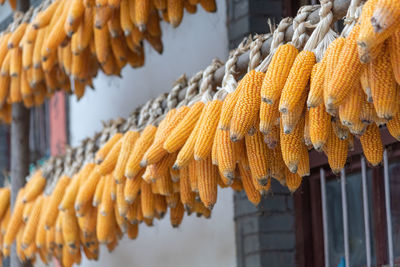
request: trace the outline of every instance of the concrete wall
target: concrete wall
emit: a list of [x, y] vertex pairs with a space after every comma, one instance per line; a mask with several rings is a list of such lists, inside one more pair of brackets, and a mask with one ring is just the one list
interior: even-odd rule
[[[218, 0], [218, 13], [209, 15], [199, 8], [198, 14], [192, 15], [185, 14], [182, 24], [177, 29], [173, 29], [168, 25], [163, 25], [164, 54], [160, 56], [146, 46], [146, 62], [145, 67], [137, 70], [128, 67], [123, 70], [122, 74], [123, 78], [112, 78], [101, 75], [94, 81], [95, 91], [88, 91], [82, 100], [78, 102], [72, 96], [70, 103], [70, 136], [71, 144], [75, 145], [84, 138], [101, 129], [101, 120], [107, 120], [121, 116], [126, 117], [134, 108], [160, 93], [169, 91], [173, 82], [184, 72], [189, 76], [206, 67], [215, 56], [225, 60], [228, 55], [228, 47], [226, 21], [226, 6], [224, 0]], [[211, 220], [200, 219], [193, 216], [184, 218], [182, 225], [177, 229], [171, 229], [168, 216], [151, 228], [142, 226], [137, 241], [123, 240], [113, 253], [108, 253], [106, 249], [102, 249], [99, 262], [91, 262], [84, 260], [82, 266], [144, 266], [148, 267], [187, 266], [236, 266], [233, 213], [233, 195], [231, 189], [225, 189], [220, 193]]]

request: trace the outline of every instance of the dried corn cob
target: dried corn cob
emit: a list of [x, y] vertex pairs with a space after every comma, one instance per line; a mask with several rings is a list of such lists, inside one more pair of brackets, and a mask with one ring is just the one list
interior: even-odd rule
[[378, 126], [373, 123], [369, 125], [368, 126], [365, 132], [360, 138], [364, 154], [369, 163], [373, 166], [377, 166], [378, 165], [382, 162], [383, 158], [383, 147], [382, 143]]
[[114, 178], [117, 183], [121, 183], [123, 182], [125, 178], [124, 174], [127, 163], [128, 160], [131, 155], [134, 148], [135, 143], [139, 137], [140, 135], [138, 132], [134, 131], [129, 131], [124, 134], [124, 136], [122, 140], [122, 145], [120, 153], [114, 170], [113, 175]]
[[66, 189], [71, 179], [67, 176], [66, 177], [65, 175], [60, 178], [55, 187], [52, 193], [48, 203], [48, 207], [46, 210], [46, 214], [45, 225], [46, 229], [52, 228], [51, 227], [55, 224], [57, 217], [59, 213], [58, 207], [60, 203], [61, 202]]
[[181, 22], [183, 17], [184, 5], [184, 0], [167, 0], [167, 10], [168, 14], [169, 22], [173, 27], [178, 27]]
[[324, 84], [325, 80], [325, 72], [327, 68], [327, 60], [325, 56], [322, 61], [314, 65], [311, 73], [310, 86], [310, 91], [308, 95], [307, 102], [307, 107], [310, 108], [319, 106], [323, 101]]
[[328, 161], [333, 173], [337, 174], [343, 169], [347, 159], [348, 149], [348, 139], [342, 140], [335, 134], [333, 127], [331, 127], [331, 128], [328, 139], [323, 149], [328, 158]]

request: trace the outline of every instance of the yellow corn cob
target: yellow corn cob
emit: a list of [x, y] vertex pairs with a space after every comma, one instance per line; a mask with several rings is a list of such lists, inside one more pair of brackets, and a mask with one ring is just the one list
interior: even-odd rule
[[266, 143], [264, 143], [263, 136], [258, 130], [253, 136], [246, 136], [245, 141], [246, 143], [247, 155], [252, 176], [255, 179], [261, 184], [266, 184], [268, 180], [269, 176], [269, 171], [270, 151]]
[[75, 209], [78, 211], [85, 204], [92, 201], [93, 196], [95, 192], [97, 184], [98, 184], [101, 177], [101, 175], [99, 172], [99, 166], [96, 166], [90, 173], [90, 174], [86, 180], [80, 186], [75, 202]]
[[120, 7], [120, 15], [121, 27], [124, 32], [125, 36], [129, 36], [134, 26], [132, 21], [130, 17], [130, 5], [128, 0], [121, 0]]
[[[211, 152], [214, 138], [218, 123], [218, 120], [221, 112], [222, 102], [219, 100], [214, 100], [209, 102], [205, 105], [203, 113], [200, 118], [198, 126], [196, 126], [198, 132], [196, 133], [197, 137], [193, 150], [194, 158], [196, 160], [200, 160], [204, 159], [209, 156]], [[179, 154], [178, 157], [179, 160]]]
[[26, 186], [25, 187], [23, 198], [23, 202], [25, 203], [30, 201], [36, 198], [43, 191], [44, 187], [46, 184], [46, 180], [42, 175], [42, 170], [37, 170], [28, 182]]
[[279, 101], [281, 94], [283, 88], [287, 79], [291, 68], [298, 54], [298, 50], [291, 44], [286, 44], [278, 47], [278, 48], [272, 58], [267, 71], [264, 78], [261, 90], [261, 96], [263, 101], [269, 104], [273, 104]]
[[391, 65], [390, 60], [389, 50], [385, 46], [385, 50], [384, 54], [373, 61], [371, 63], [369, 66], [370, 75], [371, 79], [370, 80], [371, 92], [374, 106], [377, 113], [378, 117], [383, 118], [389, 120], [398, 112], [398, 103], [397, 99], [398, 95], [398, 91], [396, 81], [394, 77]]
[[322, 103], [318, 106], [310, 109], [309, 113], [309, 117], [310, 135], [311, 141], [314, 147], [317, 151], [321, 151], [322, 148], [328, 139], [331, 125], [331, 118], [329, 114], [325, 112], [325, 107]]
[[144, 172], [140, 172], [135, 178], [126, 180], [124, 190], [124, 197], [126, 202], [130, 204], [132, 204], [135, 200], [140, 190], [141, 182], [142, 178], [141, 177], [143, 173]]
[[31, 23], [28, 25], [23, 38], [24, 42], [28, 44], [32, 44], [36, 39], [37, 35], [37, 29], [34, 28], [33, 23]]
[[213, 165], [219, 166], [218, 165], [218, 148], [219, 142], [215, 141], [218, 140], [219, 140], [223, 130], [219, 129], [217, 129], [215, 135], [212, 147], [211, 154], [212, 161]]
[[111, 175], [107, 175], [103, 178], [105, 179], [100, 206], [99, 208], [99, 212], [104, 216], [110, 215], [113, 211], [113, 205], [112, 192], [113, 184], [115, 184], [115, 182], [112, 177]]
[[[178, 170], [172, 169], [170, 165], [169, 167], [169, 171], [171, 176], [171, 178], [174, 183], [178, 183], [180, 179], [180, 171]], [[175, 161], [176, 159], [176, 155], [177, 155], [175, 152], [174, 159]], [[173, 161], [172, 164], [174, 163]]]
[[180, 197], [178, 193], [171, 193], [170, 195], [166, 196], [165, 197], [167, 206], [171, 208], [175, 208], [178, 203], [179, 201], [180, 203]]
[[169, 22], [173, 27], [177, 27], [181, 22], [183, 17], [184, 5], [184, 1], [182, 0], [167, 0], [167, 10], [168, 14]]
[[[397, 31], [400, 23], [393, 18], [397, 18], [397, 16], [385, 16], [391, 12], [398, 13], [394, 7], [390, 8], [387, 6], [388, 2], [379, 0], [380, 1], [375, 0], [369, 1], [363, 6], [362, 15], [360, 19], [361, 27], [360, 33], [358, 37], [359, 53], [361, 59], [365, 58], [369, 58], [369, 56], [372, 52], [378, 45], [382, 43], [390, 36]], [[365, 63], [369, 62], [366, 59]], [[396, 1], [392, 1], [395, 6], [394, 2]]]
[[261, 132], [265, 135], [267, 135], [272, 129], [275, 126], [279, 123], [279, 108], [278, 110], [279, 105], [279, 101], [274, 101], [274, 104], [269, 104], [265, 102], [261, 102], [260, 109], [260, 123], [259, 127]]
[[95, 8], [94, 23], [95, 28], [100, 29], [101, 29], [108, 24], [107, 23], [112, 16], [113, 12], [112, 8], [110, 6], [106, 5], [101, 5], [103, 6], [98, 6]]
[[5, 76], [1, 75], [0, 76], [0, 106], [3, 107], [6, 101], [9, 94], [9, 88], [10, 80], [10, 76], [6, 75]]
[[146, 25], [148, 22], [151, 9], [151, 0], [136, 0], [134, 1], [135, 7], [135, 20], [134, 20], [137, 27], [142, 31], [144, 31], [146, 29]]
[[222, 175], [230, 180], [234, 179], [236, 163], [236, 157], [234, 149], [234, 143], [230, 139], [228, 131], [216, 130], [220, 133], [216, 135], [214, 139], [214, 143], [216, 143], [218, 166], [219, 170]]
[[347, 97], [350, 90], [359, 79], [361, 70], [361, 63], [358, 58], [356, 52], [357, 48], [356, 39], [360, 29], [359, 25], [355, 25], [348, 37], [347, 37], [336, 66], [333, 71], [333, 75], [328, 84], [328, 87], [326, 91], [327, 95], [325, 99], [325, 104], [328, 111], [332, 109], [336, 109], [344, 100]]
[[[11, 213], [11, 209], [9, 206], [3, 217], [1, 221], [1, 235], [3, 240], [4, 238], [4, 236], [8, 227], [9, 221], [10, 221]], [[3, 241], [1, 245], [2, 247], [3, 250]]]
[[180, 174], [181, 178], [180, 179], [180, 198], [184, 206], [188, 209], [192, 209], [194, 205], [195, 199], [196, 194], [192, 191], [190, 183], [189, 169], [188, 165], [180, 170]]
[[101, 29], [95, 28], [94, 29], [94, 40], [96, 55], [98, 60], [101, 65], [105, 65], [109, 58], [111, 51], [110, 42], [110, 38], [109, 34], [108, 25], [104, 25]]
[[306, 146], [303, 146], [301, 152], [301, 159], [298, 166], [297, 174], [302, 177], [311, 175], [310, 174], [310, 163], [308, 150]]
[[327, 60], [325, 56], [323, 60], [323, 61], [320, 62], [314, 65], [314, 66], [311, 73], [310, 86], [310, 91], [308, 95], [307, 103], [307, 107], [309, 108], [316, 107], [322, 103], [323, 101], [324, 84], [325, 78], [325, 72], [327, 68]]
[[397, 33], [392, 34], [388, 40], [388, 44], [387, 47], [389, 51], [392, 67], [395, 78], [398, 84], [400, 84], [400, 62], [399, 60], [400, 56], [400, 52], [399, 48], [400, 44], [400, 31], [395, 32]]
[[169, 172], [166, 172], [165, 174], [161, 176], [156, 180], [156, 184], [158, 192], [161, 195], [167, 196], [172, 194], [173, 192], [173, 184]]
[[245, 80], [243, 85], [243, 89], [240, 94], [238, 98], [237, 102], [233, 111], [233, 115], [230, 124], [230, 136], [231, 140], [235, 142], [241, 140], [247, 134], [257, 118], [260, 107], [261, 102], [261, 98], [260, 94], [261, 88], [265, 74], [258, 71], [253, 70], [245, 75], [251, 77], [248, 79], [242, 78]]
[[23, 46], [22, 51], [22, 65], [23, 69], [27, 70], [28, 69], [31, 67], [32, 67], [33, 55], [34, 44], [25, 43]]
[[[33, 28], [37, 29], [42, 28], [48, 25], [52, 19], [53, 15], [59, 15], [58, 13], [61, 11], [63, 6], [65, 2], [63, 1], [54, 1], [45, 9], [37, 14], [37, 15], [34, 19], [33, 24]], [[59, 6], [60, 2], [62, 4]], [[58, 12], [55, 11], [58, 10]]]
[[341, 124], [339, 120], [337, 119], [332, 119], [332, 124], [333, 130], [335, 134], [339, 139], [344, 140], [348, 138], [349, 134], [349, 129]]
[[177, 228], [181, 223], [183, 219], [184, 215], [184, 207], [183, 205], [179, 200], [178, 203], [175, 208], [171, 208], [170, 213], [170, 219], [171, 225], [175, 228]]
[[56, 246], [55, 237], [56, 231], [55, 227], [52, 227], [51, 229], [45, 232], [46, 236], [46, 248], [49, 252], [49, 254], [51, 253], [55, 253], [55, 251], [54, 251]]
[[94, 192], [92, 204], [94, 207], [98, 207], [100, 205], [103, 193], [105, 183], [106, 179], [106, 176], [101, 176], [100, 180], [99, 181], [96, 186], [95, 192]]
[[[67, 20], [66, 21], [66, 25], [69, 24], [70, 26], [79, 24], [80, 21], [85, 12], [85, 8], [82, 0], [76, 0], [72, 1], [70, 8], [68, 12]], [[73, 34], [67, 34], [70, 36]]]
[[123, 136], [123, 134], [121, 133], [116, 133], [109, 139], [105, 145], [97, 151], [96, 155], [95, 160], [97, 163], [101, 163], [106, 157], [113, 147]]
[[129, 239], [133, 240], [137, 238], [138, 234], [138, 224], [133, 224], [129, 223], [128, 225], [127, 234], [129, 238]]
[[125, 181], [124, 183], [118, 184], [117, 183], [116, 190], [116, 212], [118, 212], [119, 216], [125, 217], [128, 210], [128, 204], [125, 200], [124, 190], [125, 188]]
[[163, 148], [163, 144], [171, 132], [176, 126], [185, 116], [189, 110], [188, 106], [183, 106], [176, 110], [174, 109], [169, 111], [164, 119], [160, 124], [157, 131], [152, 144], [146, 152], [141, 163], [142, 166], [145, 166], [149, 164], [153, 164], [157, 162], [163, 158], [168, 152]]
[[75, 175], [73, 179], [67, 188], [64, 196], [59, 208], [61, 209], [59, 210], [65, 210], [73, 207], [80, 185], [81, 185], [85, 182], [95, 166], [96, 165], [92, 163], [88, 163], [79, 171], [77, 175]]
[[205, 109], [203, 108], [202, 112], [199, 119], [198, 119], [194, 128], [190, 134], [184, 145], [178, 153], [176, 161], [173, 166], [174, 169], [178, 170], [188, 165], [191, 160], [193, 160], [194, 156], [194, 148], [196, 144], [199, 130], [204, 116], [205, 116]]
[[68, 10], [71, 4], [71, 1], [65, 1], [64, 9], [61, 15], [57, 19], [52, 28], [48, 28], [50, 30], [44, 43], [43, 49], [41, 55], [43, 61], [46, 61], [51, 51], [56, 50], [58, 46], [62, 43], [67, 36], [65, 31], [64, 30], [64, 25], [67, 18], [68, 12]]
[[304, 135], [304, 142], [306, 146], [310, 149], [312, 146], [312, 144], [310, 134], [310, 125], [309, 110], [306, 110], [305, 117]]
[[391, 135], [398, 140], [400, 140], [400, 113], [398, 112], [386, 125]]
[[4, 235], [3, 244], [3, 248], [10, 248], [11, 245], [15, 239], [20, 228], [22, 224], [22, 216], [24, 207], [24, 203], [22, 201], [23, 190], [19, 190], [16, 201], [9, 221], [8, 226]]
[[362, 122], [367, 125], [373, 122], [379, 123], [378, 124], [379, 126], [382, 122], [382, 124], [386, 124], [387, 121], [383, 119], [379, 119], [375, 110], [373, 103], [366, 101], [365, 96], [362, 102], [362, 108], [360, 116]]
[[[45, 247], [46, 245], [46, 238], [45, 221], [46, 217], [45, 216], [48, 206], [44, 205], [42, 205], [42, 208], [41, 208], [39, 221], [37, 225], [37, 228], [34, 241], [37, 247], [40, 248]], [[48, 196], [44, 196], [42, 202], [45, 203], [47, 202], [49, 198]]]
[[324, 147], [324, 151], [326, 154], [328, 158], [328, 162], [333, 172], [333, 173], [338, 174], [344, 166], [346, 162], [347, 158], [348, 150], [348, 139], [342, 140], [337, 137], [332, 126], [330, 129], [329, 137]]
[[367, 98], [367, 101], [372, 103], [373, 102], [371, 88], [370, 83], [371, 85], [370, 77], [371, 79], [368, 65], [363, 65], [362, 68], [360, 76], [360, 80], [361, 86]]
[[124, 136], [122, 140], [122, 147], [114, 170], [113, 175], [114, 178], [117, 183], [121, 183], [124, 181], [125, 177], [124, 175], [127, 162], [133, 151], [135, 143], [139, 137], [140, 135], [138, 132], [134, 131], [129, 131], [124, 134]]
[[5, 187], [7, 188], [2, 188], [0, 191], [0, 220], [4, 217], [6, 213], [9, 208], [10, 203], [10, 199], [11, 191], [9, 187]]
[[193, 104], [188, 112], [179, 124], [173, 129], [168, 137], [165, 141], [163, 146], [165, 150], [169, 153], [173, 153], [182, 148], [186, 141], [189, 137], [201, 115], [202, 111], [205, 105], [200, 101]]
[[[304, 130], [304, 117], [302, 117], [297, 124], [292, 133], [286, 135], [283, 131], [282, 123], [281, 128], [280, 137], [282, 153], [283, 158], [286, 165], [292, 173], [296, 173], [298, 169], [298, 166], [304, 155], [302, 152], [304, 148], [307, 148], [303, 142]], [[251, 161], [250, 157], [248, 161]]]
[[38, 232], [40, 232], [40, 229], [38, 229], [39, 221], [42, 208], [43, 198], [44, 197], [40, 196], [35, 200], [35, 203], [31, 213], [31, 215], [28, 220], [25, 227], [24, 232], [22, 239], [22, 246], [27, 247], [32, 243], [34, 243], [37, 231]]
[[25, 256], [25, 252], [22, 248], [22, 241], [21, 243], [23, 233], [25, 226], [23, 225], [22, 224], [18, 232], [16, 239], [16, 250], [18, 258], [21, 262], [23, 262], [27, 261], [26, 254]]
[[[270, 169], [270, 173], [271, 177], [276, 179], [277, 180], [281, 183], [285, 182], [284, 181], [284, 177], [286, 166], [282, 156], [280, 141], [280, 138], [278, 138], [278, 141], [276, 146], [271, 151]], [[278, 127], [277, 131], [280, 132]]]
[[234, 191], [239, 192], [243, 191], [243, 185], [240, 179], [234, 179], [232, 184], [230, 186]]
[[76, 36], [77, 34], [77, 46], [79, 51], [82, 51], [88, 47], [93, 34], [93, 17], [94, 17], [93, 13], [94, 9], [92, 8], [85, 8], [84, 15], [80, 26], [77, 31]]
[[120, 139], [112, 148], [103, 161], [98, 165], [98, 169], [97, 170], [101, 175], [105, 175], [111, 173], [114, 169], [116, 165], [120, 151], [121, 151], [122, 143], [122, 139]]
[[230, 122], [233, 115], [233, 111], [235, 107], [238, 100], [240, 94], [243, 88], [243, 84], [247, 83], [250, 79], [250, 75], [245, 75], [239, 83], [235, 91], [231, 93], [230, 93], [225, 97], [221, 110], [221, 114], [218, 126], [219, 129], [225, 130], [229, 130], [230, 126]]
[[274, 149], [277, 145], [279, 141], [279, 137], [280, 133], [279, 129], [279, 125], [274, 125], [267, 135], [264, 135], [264, 141], [267, 145], [269, 149]]
[[30, 201], [32, 202], [25, 203], [23, 212], [22, 217], [23, 223], [26, 223], [29, 218], [29, 217], [34, 205], [34, 201]]
[[167, 9], [167, 0], [154, 0], [152, 1], [154, 6], [157, 10], [162, 11]]
[[167, 211], [168, 206], [167, 208], [166, 197], [164, 196], [162, 196], [158, 194], [155, 194], [154, 197], [154, 206], [156, 214], [160, 220], [160, 218], [163, 218]]
[[311, 72], [316, 60], [314, 53], [309, 51], [304, 50], [298, 54], [294, 62], [282, 92], [280, 100], [279, 109], [280, 112], [285, 114], [295, 109], [296, 106], [302, 97], [304, 93], [304, 91], [308, 89], [307, 84], [311, 75]]
[[364, 154], [367, 160], [372, 166], [376, 166], [380, 164], [382, 162], [383, 158], [383, 147], [382, 143], [379, 129], [377, 125], [373, 123], [369, 125], [368, 126], [365, 132], [360, 138], [360, 139]]
[[97, 216], [97, 220], [96, 235], [98, 240], [100, 244], [104, 244], [108, 243], [108, 239], [109, 235], [112, 231], [113, 227], [115, 227], [116, 222], [115, 221], [115, 216], [113, 212], [108, 214], [107, 216], [102, 215], [100, 211], [98, 211]]
[[69, 246], [72, 249], [76, 249], [79, 241], [79, 229], [78, 222], [73, 209], [67, 209], [67, 210], [63, 212], [62, 220], [63, 220], [62, 224], [63, 226], [62, 230], [63, 238], [65, 245]]
[[214, 0], [200, 0], [200, 4], [203, 8], [205, 11], [210, 12], [216, 12], [217, 10], [216, 1]]
[[362, 93], [361, 84], [359, 83], [355, 83], [353, 87], [350, 91], [348, 96], [339, 107], [339, 117], [342, 124], [349, 127], [354, 126], [361, 122], [360, 118], [362, 101]]
[[5, 58], [1, 67], [1, 75], [4, 76], [9, 76], [10, 64], [11, 58], [11, 54], [12, 53], [8, 52]]
[[66, 189], [71, 179], [67, 176], [63, 175], [58, 181], [52, 193], [48, 203], [48, 207], [46, 211], [45, 227], [48, 229], [54, 225], [56, 221], [57, 217], [59, 213], [58, 207], [60, 203], [61, 202]]
[[208, 209], [212, 209], [216, 202], [217, 198], [217, 188], [218, 172], [216, 166], [212, 165], [211, 157], [207, 158], [196, 162], [195, 171], [197, 178], [197, 182], [199, 193], [200, 198], [203, 203]]
[[295, 192], [300, 186], [302, 181], [302, 177], [295, 173], [291, 173], [287, 168], [286, 171], [286, 184], [288, 188], [291, 192]]
[[284, 133], [287, 134], [291, 133], [296, 126], [299, 120], [302, 115], [305, 108], [305, 101], [306, 103], [308, 89], [304, 90], [302, 95], [300, 99], [296, 104], [292, 110], [285, 114], [282, 113], [280, 117], [280, 121], [282, 122], [283, 128]]
[[151, 184], [146, 183], [144, 180], [142, 180], [141, 185], [141, 204], [144, 218], [153, 218], [154, 216], [154, 195], [152, 192], [151, 188]]
[[28, 23], [24, 22], [25, 23], [21, 23], [13, 32], [11, 36], [8, 41], [8, 48], [10, 49], [18, 47], [20, 42], [22, 38], [25, 33]]
[[253, 178], [251, 172], [246, 168], [245, 167], [242, 161], [238, 164], [239, 173], [243, 184], [243, 187], [250, 202], [254, 204], [256, 206], [258, 205], [261, 199], [261, 195], [259, 191], [255, 188], [254, 183], [258, 183], [258, 180], [257, 182], [253, 182]]

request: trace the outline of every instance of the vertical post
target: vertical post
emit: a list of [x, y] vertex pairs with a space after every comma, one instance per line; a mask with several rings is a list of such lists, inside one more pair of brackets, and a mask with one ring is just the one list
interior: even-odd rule
[[[24, 186], [26, 177], [29, 173], [29, 138], [30, 116], [30, 111], [21, 103], [16, 103], [12, 105], [11, 143], [11, 207], [14, 208], [17, 194], [20, 188]], [[23, 263], [19, 261], [16, 251], [16, 245], [14, 244], [11, 251], [11, 267], [31, 266], [31, 263]], [[17, 0], [17, 10], [23, 12], [28, 11], [30, 4], [29, 0]]]
[[366, 255], [367, 267], [371, 267], [372, 262], [371, 259], [371, 239], [370, 234], [369, 213], [368, 193], [367, 184], [367, 175], [365, 158], [362, 155], [361, 159], [362, 179], [363, 202], [364, 220], [365, 235], [366, 251]]
[[323, 226], [324, 246], [325, 267], [329, 267], [330, 266], [329, 261], [329, 244], [328, 227], [327, 210], [326, 189], [325, 171], [322, 167], [320, 170], [321, 190], [322, 211]]
[[392, 267], [394, 266], [394, 262], [393, 241], [392, 225], [391, 206], [390, 195], [389, 174], [389, 169], [387, 151], [385, 148], [384, 153], [384, 179], [385, 195], [386, 217], [387, 228], [388, 250], [389, 262], [389, 266]]
[[342, 201], [342, 208], [343, 222], [344, 242], [345, 256], [345, 260], [346, 266], [350, 266], [350, 261], [349, 240], [349, 229], [348, 218], [347, 199], [346, 180], [346, 176], [345, 171], [343, 168], [341, 171], [340, 179], [341, 183]]

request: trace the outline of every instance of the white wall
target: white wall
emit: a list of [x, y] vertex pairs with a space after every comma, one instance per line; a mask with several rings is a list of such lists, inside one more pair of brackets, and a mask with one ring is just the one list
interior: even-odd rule
[[[164, 54], [160, 56], [148, 47], [146, 49], [146, 60], [145, 67], [135, 70], [129, 67], [125, 68], [122, 73], [123, 78], [112, 78], [101, 75], [94, 81], [95, 91], [88, 91], [79, 103], [72, 97], [70, 103], [70, 136], [72, 145], [77, 145], [79, 141], [88, 136], [92, 136], [94, 132], [101, 129], [101, 120], [108, 120], [119, 116], [126, 117], [136, 106], [161, 93], [170, 91], [173, 82], [184, 72], [189, 76], [208, 66], [214, 57], [218, 57], [224, 61], [228, 55], [228, 47], [226, 23], [226, 6], [224, 0], [218, 0], [218, 13], [209, 15], [199, 8], [198, 14], [192, 15], [186, 14], [182, 23], [177, 29], [173, 29], [168, 25], [163, 25]], [[125, 239], [121, 242], [114, 252], [108, 253], [106, 249], [102, 249], [99, 263], [83, 260], [83, 266], [144, 266], [148, 267], [189, 266], [235, 266], [235, 249], [233, 211], [233, 197], [231, 189], [224, 189], [219, 195], [211, 220], [200, 219], [195, 216], [185, 217], [181, 226], [177, 229], [172, 229], [169, 223], [168, 215], [153, 227], [142, 226], [137, 240], [133, 241]]]

